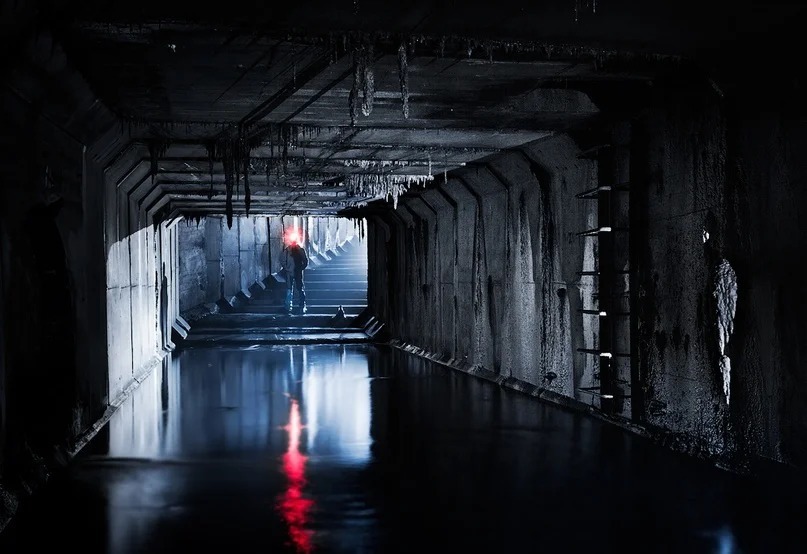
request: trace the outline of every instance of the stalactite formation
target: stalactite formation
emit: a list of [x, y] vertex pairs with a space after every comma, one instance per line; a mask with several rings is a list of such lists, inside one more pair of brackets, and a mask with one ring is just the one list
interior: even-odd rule
[[206, 144], [206, 148], [208, 156], [208, 161], [210, 181], [210, 185], [208, 193], [208, 200], [212, 199], [214, 192], [214, 168], [216, 153], [216, 145], [214, 141], [208, 141]]
[[405, 42], [401, 42], [398, 51], [399, 80], [401, 93], [402, 105], [402, 112], [405, 119], [409, 119], [409, 96], [408, 73], [408, 62], [406, 44]]
[[349, 98], [349, 104], [352, 126], [356, 125], [359, 112], [366, 117], [370, 116], [372, 112], [375, 94], [375, 77], [373, 68], [374, 50], [372, 43], [367, 42], [355, 47], [353, 54], [353, 80]]
[[417, 184], [424, 187], [429, 178], [424, 176], [369, 174], [353, 174], [345, 176], [345, 185], [350, 196], [355, 196], [373, 198], [382, 198], [393, 201], [393, 206], [397, 208], [398, 198], [409, 190], [411, 186]]
[[366, 236], [366, 218], [362, 217], [352, 217], [350, 218], [353, 222], [354, 230], [356, 230], [356, 233], [360, 239], [360, 240], [364, 240]]
[[375, 92], [375, 85], [374, 72], [372, 67], [373, 51], [372, 45], [370, 45], [367, 50], [363, 71], [363, 89], [362, 112], [365, 117], [367, 117], [371, 115], [373, 107]]
[[351, 126], [355, 126], [358, 120], [359, 104], [359, 95], [360, 85], [362, 78], [361, 67], [358, 50], [353, 52], [353, 81], [351, 90], [349, 94], [349, 108], [350, 112]]
[[225, 202], [225, 210], [228, 228], [232, 228], [233, 216], [233, 199], [234, 177], [234, 154], [231, 141], [224, 141], [218, 145], [220, 149], [218, 153], [223, 165], [225, 180], [226, 199]]

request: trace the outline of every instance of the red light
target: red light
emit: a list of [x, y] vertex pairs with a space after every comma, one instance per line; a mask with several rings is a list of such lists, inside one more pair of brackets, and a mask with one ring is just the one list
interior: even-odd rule
[[301, 236], [299, 230], [295, 229], [291, 229], [286, 232], [285, 239], [286, 245], [297, 244], [300, 242]]
[[307, 459], [299, 450], [300, 437], [302, 428], [299, 406], [297, 400], [292, 399], [288, 426], [284, 428], [289, 434], [289, 446], [283, 457], [283, 469], [288, 481], [288, 487], [278, 503], [278, 507], [282, 516], [288, 525], [290, 538], [297, 552], [302, 553], [312, 552], [313, 548], [311, 540], [313, 532], [305, 528], [309, 519], [310, 511], [314, 505], [313, 501], [304, 497], [302, 489], [306, 482], [305, 475], [305, 464]]

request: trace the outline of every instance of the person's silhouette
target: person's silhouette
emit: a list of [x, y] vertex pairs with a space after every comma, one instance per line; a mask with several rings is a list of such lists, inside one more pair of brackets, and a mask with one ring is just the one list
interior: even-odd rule
[[[287, 286], [285, 304], [285, 309], [290, 313], [304, 314], [306, 310], [306, 302], [304, 282], [304, 272], [308, 264], [308, 257], [305, 248], [301, 245], [298, 232], [292, 231], [285, 236], [285, 247], [281, 253], [280, 262], [281, 267], [284, 272]], [[297, 297], [297, 303], [294, 302], [295, 292]]]

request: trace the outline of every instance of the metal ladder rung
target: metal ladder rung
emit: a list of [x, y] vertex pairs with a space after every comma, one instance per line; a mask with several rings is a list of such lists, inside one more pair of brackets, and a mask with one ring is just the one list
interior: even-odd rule
[[624, 192], [629, 190], [629, 182], [612, 185], [601, 185], [597, 187], [583, 191], [583, 192], [576, 194], [576, 199], [587, 199], [596, 200], [599, 192]]
[[631, 354], [623, 353], [616, 353], [604, 351], [598, 349], [594, 349], [578, 348], [577, 351], [583, 353], [594, 355], [601, 357], [608, 358], [618, 357], [629, 358]]
[[598, 310], [588, 309], [580, 309], [577, 311], [586, 315], [596, 315], [601, 317], [620, 316], [629, 316], [631, 312], [610, 312]]
[[[580, 271], [576, 273], [580, 276], [598, 276], [602, 273], [599, 271]], [[612, 273], [614, 274], [625, 275], [630, 273], [630, 270], [613, 270]]]
[[591, 236], [598, 237], [601, 233], [620, 232], [626, 232], [630, 229], [623, 227], [615, 227], [606, 226], [590, 229], [577, 233], [578, 236]]
[[604, 394], [599, 391], [599, 387], [581, 387], [577, 389], [577, 390], [583, 393], [589, 394], [600, 397], [606, 399], [623, 398], [630, 398], [630, 395], [620, 394]]

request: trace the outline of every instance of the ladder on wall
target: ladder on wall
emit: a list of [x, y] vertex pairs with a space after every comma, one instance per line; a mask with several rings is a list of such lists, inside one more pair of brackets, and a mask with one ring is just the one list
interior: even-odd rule
[[610, 144], [600, 144], [581, 153], [578, 158], [596, 160], [598, 164], [598, 175], [597, 186], [576, 195], [577, 200], [596, 203], [597, 227], [576, 233], [583, 240], [596, 240], [595, 251], [595, 268], [578, 272], [579, 277], [593, 277], [594, 287], [589, 307], [580, 309], [584, 316], [596, 318], [597, 326], [597, 344], [578, 349], [582, 354], [598, 357], [598, 370], [594, 375], [595, 385], [577, 388], [581, 392], [599, 400], [600, 409], [608, 415], [630, 417], [629, 401], [632, 377], [630, 339], [631, 333], [628, 277], [630, 273], [628, 248], [629, 234], [627, 209], [629, 182], [618, 182], [615, 147]]

